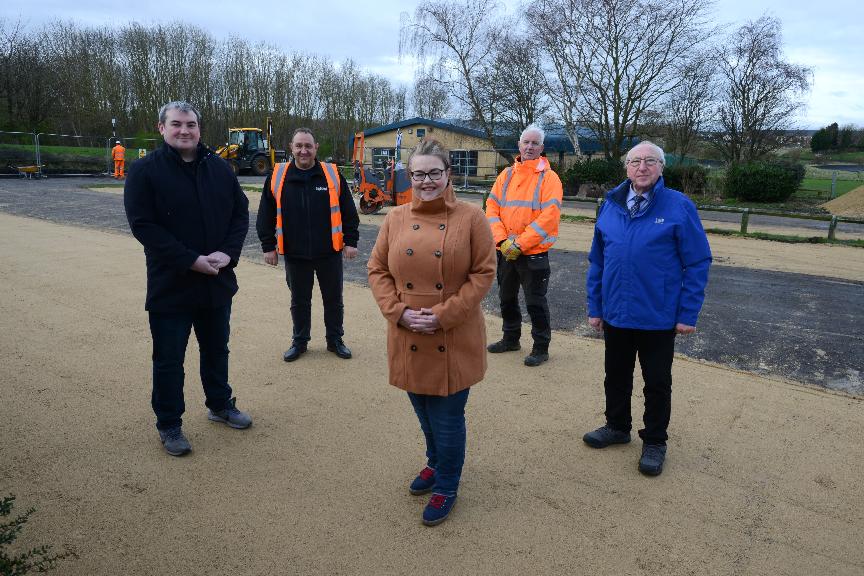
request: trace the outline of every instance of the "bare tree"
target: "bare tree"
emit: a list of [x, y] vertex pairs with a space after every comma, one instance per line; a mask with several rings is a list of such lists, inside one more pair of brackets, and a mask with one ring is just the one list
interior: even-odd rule
[[723, 46], [718, 58], [718, 66], [721, 84], [719, 104], [717, 108], [717, 129], [711, 141], [727, 161], [747, 161], [759, 158], [783, 146], [791, 136], [789, 132], [797, 115], [804, 107], [803, 96], [809, 91], [812, 73], [809, 68], [783, 61], [781, 23], [777, 18], [764, 16], [739, 28]]
[[500, 115], [501, 121], [511, 125], [518, 131], [531, 124], [540, 122], [541, 118], [549, 112], [550, 106], [545, 79], [539, 64], [541, 60], [540, 47], [530, 34], [514, 32], [515, 26], [508, 26], [510, 32], [503, 34], [497, 41], [494, 70], [502, 72], [497, 78], [502, 94], [497, 100], [500, 104]]
[[[488, 87], [489, 78], [494, 76], [494, 49], [502, 32], [501, 26], [496, 17], [500, 6], [493, 0], [440, 0], [422, 4], [416, 10], [412, 21], [404, 17], [399, 47], [400, 54], [410, 51], [419, 61], [422, 67], [430, 56], [435, 60], [436, 78], [440, 78], [452, 97], [463, 104], [471, 115], [479, 124], [489, 143], [497, 149], [495, 115], [498, 109], [498, 103], [489, 98], [495, 94], [481, 85]], [[512, 154], [499, 150], [503, 155], [512, 161]]]
[[421, 117], [432, 119], [444, 118], [450, 109], [448, 92], [440, 80], [422, 73], [416, 78], [414, 84], [412, 94], [412, 104], [414, 115]]
[[670, 94], [665, 106], [665, 150], [679, 154], [682, 158], [686, 157], [701, 131], [706, 128], [710, 120], [715, 99], [714, 61], [707, 53], [694, 57], [691, 61], [683, 63], [679, 70], [681, 82]]

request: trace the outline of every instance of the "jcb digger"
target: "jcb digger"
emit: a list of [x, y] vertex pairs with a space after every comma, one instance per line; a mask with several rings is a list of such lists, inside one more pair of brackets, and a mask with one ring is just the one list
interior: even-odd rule
[[271, 171], [275, 163], [287, 161], [286, 151], [272, 148], [272, 124], [271, 119], [267, 117], [267, 138], [264, 137], [264, 131], [259, 128], [229, 128], [229, 138], [227, 143], [216, 150], [216, 154], [227, 160], [236, 174], [248, 171], [257, 176], [265, 176]]

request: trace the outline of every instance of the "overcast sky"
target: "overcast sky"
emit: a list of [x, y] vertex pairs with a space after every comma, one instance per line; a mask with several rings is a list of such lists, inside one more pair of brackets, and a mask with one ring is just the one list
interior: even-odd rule
[[[398, 47], [400, 12], [412, 13], [419, 2], [408, 0], [344, 0], [335, 2], [302, 0], [274, 2], [268, 0], [227, 2], [192, 0], [181, 2], [162, 0], [145, 0], [130, 3], [113, 0], [3, 0], [0, 15], [13, 21], [19, 18], [33, 28], [53, 19], [72, 20], [84, 25], [120, 26], [134, 20], [144, 24], [184, 21], [201, 27], [220, 40], [233, 35], [274, 44], [289, 52], [297, 50], [325, 55], [338, 62], [350, 57], [369, 71], [385, 75], [395, 82], [412, 83], [413, 67], [410, 61], [399, 62]], [[814, 68], [814, 80], [807, 110], [799, 121], [803, 127], [818, 128], [836, 121], [841, 125], [851, 123], [864, 127], [864, 27], [860, 3], [849, 0], [788, 0], [784, 3], [766, 0], [718, 0], [715, 5], [714, 20], [734, 27], [767, 13], [782, 19], [786, 60]], [[519, 0], [506, 0], [503, 11], [513, 14]]]

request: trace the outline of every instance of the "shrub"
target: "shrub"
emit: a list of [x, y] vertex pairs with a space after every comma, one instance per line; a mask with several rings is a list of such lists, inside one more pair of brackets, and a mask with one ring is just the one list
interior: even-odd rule
[[[51, 547], [46, 545], [36, 547], [18, 554], [10, 554], [6, 547], [14, 542], [35, 509], [31, 508], [11, 521], [0, 521], [0, 576], [20, 576], [34, 570], [38, 572], [46, 572], [56, 567], [59, 561], [70, 556], [75, 557], [74, 553], [70, 552], [54, 555], [50, 554]], [[14, 496], [8, 496], [0, 500], [0, 519], [4, 519], [10, 515], [13, 507]]]
[[602, 186], [611, 187], [618, 184], [626, 178], [626, 172], [621, 162], [613, 160], [601, 159], [588, 159], [579, 161], [570, 166], [561, 176], [565, 191], [570, 195], [575, 195], [581, 185], [587, 183], [597, 184]]
[[707, 179], [707, 170], [701, 165], [688, 165], [666, 166], [663, 171], [663, 177], [666, 186], [683, 192], [689, 196], [699, 195], [703, 197], [706, 193]]
[[734, 163], [727, 168], [725, 187], [726, 195], [747, 201], [780, 202], [787, 200], [798, 188], [804, 176], [804, 167], [796, 163], [777, 161], [764, 162]]

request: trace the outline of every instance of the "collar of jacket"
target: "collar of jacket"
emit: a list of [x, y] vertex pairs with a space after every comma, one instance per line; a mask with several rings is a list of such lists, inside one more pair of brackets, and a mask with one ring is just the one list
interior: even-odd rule
[[440, 196], [431, 200], [422, 200], [417, 192], [412, 192], [411, 209], [412, 212], [430, 214], [442, 212], [455, 206], [456, 200], [455, 192], [450, 181]]
[[[608, 193], [607, 200], [612, 201], [627, 211], [627, 199], [632, 183], [629, 178]], [[661, 174], [652, 189], [651, 194], [656, 201], [657, 194], [665, 188], [665, 183]]]
[[528, 170], [536, 172], [542, 172], [551, 169], [550, 164], [547, 158], [543, 156], [538, 157], [537, 159], [524, 161], [521, 160], [521, 156], [517, 156], [514, 162], [514, 169], [519, 171], [524, 170]]
[[302, 175], [308, 174], [313, 176], [319, 174], [323, 175], [323, 168], [319, 160], [316, 158], [312, 167], [306, 170], [300, 169], [292, 159], [288, 172], [286, 174], [286, 178], [295, 179], [301, 179]]
[[[195, 161], [199, 162], [209, 157], [212, 152], [207, 146], [199, 142], [196, 149], [196, 157]], [[163, 141], [163, 148], [170, 157], [175, 158], [179, 162], [185, 162], [178, 151]]]

